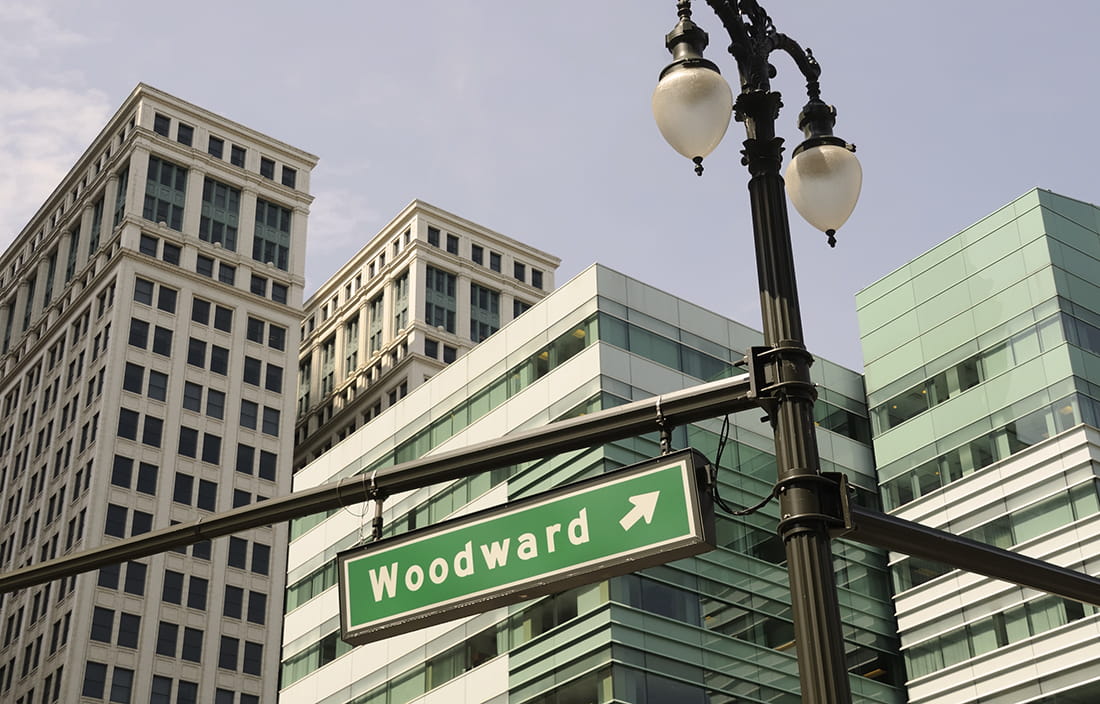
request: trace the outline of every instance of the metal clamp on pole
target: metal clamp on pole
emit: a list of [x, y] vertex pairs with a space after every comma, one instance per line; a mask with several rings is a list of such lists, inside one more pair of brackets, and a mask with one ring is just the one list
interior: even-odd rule
[[827, 525], [831, 538], [839, 537], [853, 530], [853, 524], [849, 499], [849, 483], [846, 475], [839, 472], [822, 472], [816, 475], [802, 475], [788, 478], [776, 483], [774, 493], [780, 494], [796, 486], [803, 487], [810, 482], [818, 484], [821, 488], [817, 493], [819, 512], [809, 512], [786, 514], [781, 517], [777, 530], [780, 535], [785, 535], [787, 530], [796, 530], [807, 521], [823, 521]]
[[372, 541], [379, 541], [383, 536], [383, 507], [384, 501], [387, 497], [384, 491], [380, 490], [377, 486], [376, 479], [377, 469], [371, 473], [368, 497], [374, 501], [374, 515], [372, 519]]
[[666, 455], [672, 453], [672, 427], [668, 425], [667, 419], [663, 413], [661, 406], [661, 396], [658, 395], [656, 401], [656, 407], [657, 423], [660, 434], [660, 447], [661, 455]]
[[744, 357], [736, 366], [744, 367], [749, 374], [749, 390], [748, 397], [755, 400], [757, 404], [765, 411], [766, 415], [760, 422], [771, 422], [778, 402], [772, 396], [774, 389], [767, 377], [768, 356], [774, 354], [775, 349], [767, 346], [751, 346]]

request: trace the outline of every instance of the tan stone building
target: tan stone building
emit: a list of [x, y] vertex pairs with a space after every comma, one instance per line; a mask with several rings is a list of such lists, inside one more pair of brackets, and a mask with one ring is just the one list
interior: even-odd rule
[[[290, 487], [294, 407], [294, 368], [300, 324], [310, 176], [316, 157], [147, 86], [138, 85], [0, 258], [0, 507], [0, 569], [5, 571], [288, 492]], [[281, 526], [256, 530], [5, 595], [0, 611], [0, 702], [138, 702], [246, 704], [273, 700], [277, 688], [287, 530]]]

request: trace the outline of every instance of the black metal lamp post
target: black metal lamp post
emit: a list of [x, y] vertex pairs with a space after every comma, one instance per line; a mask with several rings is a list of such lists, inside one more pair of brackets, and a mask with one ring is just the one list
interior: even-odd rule
[[747, 132], [742, 161], [751, 175], [749, 184], [765, 343], [766, 406], [774, 429], [781, 517], [778, 529], [786, 548], [797, 653], [803, 701], [817, 704], [851, 702], [830, 543], [829, 484], [821, 475], [813, 412], [816, 394], [808, 372], [813, 359], [804, 346], [783, 180], [780, 170], [783, 139], [775, 136], [775, 124], [781, 104], [780, 95], [769, 87], [775, 71], [767, 59], [777, 49], [789, 54], [806, 79], [809, 100], [798, 118], [806, 139], [796, 150], [786, 176], [791, 199], [805, 219], [828, 234], [830, 246], [835, 244], [834, 234], [852, 212], [861, 186], [861, 172], [850, 145], [832, 135], [836, 111], [820, 100], [818, 82], [820, 67], [810, 52], [779, 32], [756, 0], [706, 0], [727, 29], [740, 74], [741, 90], [736, 100], [715, 65], [702, 57], [708, 35], [691, 20], [690, 0], [679, 0], [679, 22], [665, 40], [674, 60], [662, 73], [652, 101], [660, 131], [675, 149], [695, 162], [697, 173], [702, 173], [702, 160], [723, 137], [732, 110]]

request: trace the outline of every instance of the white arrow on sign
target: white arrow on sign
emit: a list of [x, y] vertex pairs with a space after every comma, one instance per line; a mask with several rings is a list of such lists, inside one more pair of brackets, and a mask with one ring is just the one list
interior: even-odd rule
[[640, 520], [644, 520], [647, 524], [651, 523], [660, 491], [656, 491], [629, 497], [629, 501], [633, 504], [633, 508], [619, 521], [624, 531], [628, 531]]

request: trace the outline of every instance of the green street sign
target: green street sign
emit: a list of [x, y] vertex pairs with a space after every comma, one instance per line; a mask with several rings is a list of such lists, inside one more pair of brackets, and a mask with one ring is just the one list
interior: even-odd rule
[[342, 638], [352, 644], [365, 643], [534, 597], [704, 552], [713, 548], [714, 518], [709, 493], [705, 491], [707, 459], [694, 450], [684, 450], [591, 479], [409, 533], [342, 552], [338, 555]]

